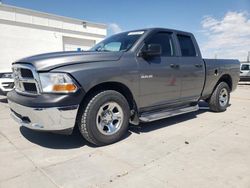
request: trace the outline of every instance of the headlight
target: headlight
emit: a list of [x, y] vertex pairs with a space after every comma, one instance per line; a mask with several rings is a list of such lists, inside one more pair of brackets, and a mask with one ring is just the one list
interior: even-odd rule
[[13, 78], [13, 74], [11, 73], [3, 73], [1, 77], [2, 78]]
[[70, 76], [64, 73], [40, 73], [39, 75], [42, 88], [42, 92], [55, 93], [72, 93], [76, 91], [77, 90], [77, 86], [74, 83]]

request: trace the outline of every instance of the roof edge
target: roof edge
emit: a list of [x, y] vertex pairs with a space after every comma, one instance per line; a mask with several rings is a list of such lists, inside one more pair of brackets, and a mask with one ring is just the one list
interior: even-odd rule
[[11, 5], [3, 4], [4, 3], [0, 4], [0, 8], [2, 7], [4, 8], [17, 10], [29, 13], [37, 14], [41, 16], [45, 16], [50, 17], [57, 19], [62, 19], [66, 21], [74, 22], [85, 23], [83, 22], [87, 23], [87, 25], [97, 26], [103, 28], [103, 29], [107, 29], [109, 27], [106, 24], [93, 22], [79, 19], [78, 18], [74, 18], [58, 15], [50, 13], [48, 13], [40, 11], [30, 9], [21, 7], [19, 7]]

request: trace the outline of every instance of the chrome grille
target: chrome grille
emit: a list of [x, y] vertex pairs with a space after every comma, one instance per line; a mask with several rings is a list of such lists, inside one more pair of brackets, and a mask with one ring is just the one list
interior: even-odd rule
[[34, 78], [33, 74], [31, 70], [25, 68], [21, 68], [20, 71], [22, 77], [25, 78]]
[[20, 93], [27, 94], [35, 95], [39, 94], [39, 80], [37, 72], [36, 72], [34, 67], [32, 65], [24, 64], [14, 64], [12, 68], [13, 69], [13, 73], [15, 88], [16, 91]]

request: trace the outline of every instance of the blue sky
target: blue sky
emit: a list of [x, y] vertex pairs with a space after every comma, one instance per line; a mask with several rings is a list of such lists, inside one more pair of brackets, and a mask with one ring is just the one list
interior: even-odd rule
[[[177, 0], [171, 1], [163, 0], [159, 1], [127, 0], [126, 1], [110, 0], [103, 1], [97, 0], [76, 0], [72, 1], [68, 0], [13, 0], [3, 0], [3, 3], [41, 11], [71, 17], [82, 19], [89, 21], [104, 23], [109, 25], [109, 35], [114, 32], [148, 27], [164, 27], [171, 28], [193, 32], [202, 48], [203, 54], [209, 57], [215, 55], [224, 57], [220, 48], [216, 49], [211, 48], [211, 43], [217, 39], [223, 37], [229, 41], [228, 37], [227, 26], [240, 19], [246, 30], [250, 29], [250, 0], [209, 0], [205, 1], [197, 0]], [[247, 42], [246, 45], [239, 48], [242, 52], [235, 58], [243, 58], [244, 50], [240, 48], [247, 48], [248, 44]], [[225, 28], [219, 36], [215, 31], [221, 27]], [[243, 36], [250, 38], [250, 34], [246, 31]], [[250, 41], [249, 44], [249, 48], [245, 52], [250, 51]], [[231, 26], [233, 29], [237, 24], [235, 26]], [[227, 44], [223, 46], [229, 46]]]

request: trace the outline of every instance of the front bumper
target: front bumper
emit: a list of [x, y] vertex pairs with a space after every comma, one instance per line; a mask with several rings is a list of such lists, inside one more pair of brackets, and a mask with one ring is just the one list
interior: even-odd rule
[[29, 107], [22, 105], [19, 104], [8, 99], [8, 102], [11, 110], [11, 114], [12, 118], [16, 121], [22, 126], [35, 130], [45, 131], [56, 132], [62, 132], [66, 130], [73, 130], [76, 120], [77, 113], [79, 105], [74, 105], [63, 107], [53, 107], [39, 108]]
[[250, 76], [240, 76], [240, 81], [250, 81]]

